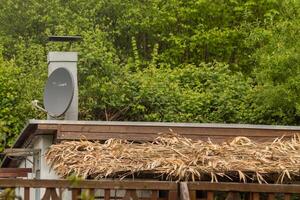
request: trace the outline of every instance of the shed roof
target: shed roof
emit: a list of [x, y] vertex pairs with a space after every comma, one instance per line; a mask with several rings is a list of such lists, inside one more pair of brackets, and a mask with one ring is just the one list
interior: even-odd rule
[[[30, 146], [34, 138], [39, 135], [53, 135], [55, 143], [58, 143], [63, 140], [78, 140], [84, 138], [88, 140], [106, 140], [112, 138], [116, 138], [139, 141], [151, 141], [156, 138], [157, 133], [173, 131], [187, 138], [206, 140], [209, 138], [215, 142], [227, 140], [239, 136], [245, 136], [256, 141], [270, 141], [277, 137], [281, 137], [283, 135], [290, 136], [300, 132], [300, 126], [285, 126], [263, 125], [233, 124], [200, 123], [184, 123], [150, 122], [131, 122], [109, 121], [77, 121], [55, 120], [29, 120], [29, 121], [17, 139], [12, 148], [26, 148]], [[1, 167], [5, 167], [10, 165], [11, 161], [7, 156], [1, 163]]]

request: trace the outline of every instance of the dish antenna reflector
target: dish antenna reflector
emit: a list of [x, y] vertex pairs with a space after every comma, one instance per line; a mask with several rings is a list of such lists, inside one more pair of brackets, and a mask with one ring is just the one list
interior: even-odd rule
[[71, 74], [67, 69], [62, 67], [63, 68], [58, 68], [53, 71], [48, 78], [45, 88], [44, 93], [44, 104], [45, 108], [50, 116], [55, 118], [58, 117], [62, 116], [68, 109], [73, 99], [74, 91], [74, 82], [73, 78]]

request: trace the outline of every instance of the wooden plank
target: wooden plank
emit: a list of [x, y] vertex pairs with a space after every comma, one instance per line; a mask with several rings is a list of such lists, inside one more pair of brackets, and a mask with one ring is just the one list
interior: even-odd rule
[[0, 168], [0, 173], [16, 173], [21, 172], [28, 173], [32, 173], [32, 168]]
[[[291, 198], [291, 194], [285, 193], [284, 196], [284, 200], [290, 200]], [[300, 191], [299, 192], [300, 194]]]
[[189, 190], [190, 200], [196, 200], [196, 191], [194, 190]]
[[151, 193], [151, 200], [158, 200], [158, 190], [152, 190]]
[[19, 177], [27, 177], [28, 173], [26, 172], [20, 172], [12, 173], [14, 172], [9, 172], [7, 173], [0, 173], [0, 178], [4, 178]]
[[255, 192], [255, 193], [252, 194], [252, 200], [260, 200], [260, 194]]
[[25, 187], [24, 190], [24, 200], [30, 200], [30, 188], [29, 187]]
[[229, 192], [225, 200], [241, 200], [241, 197], [239, 193], [237, 192]]
[[268, 196], [268, 200], [275, 200], [275, 194], [273, 193], [269, 193]]
[[50, 188], [46, 188], [46, 190], [44, 194], [44, 195], [41, 200], [50, 200], [51, 198], [51, 189]]
[[188, 188], [191, 190], [195, 190], [216, 191], [225, 191], [229, 192], [229, 191], [250, 192], [256, 192], [277, 193], [282, 193], [280, 192], [287, 193], [299, 193], [300, 189], [300, 185], [292, 184], [262, 184], [242, 183], [221, 183], [201, 182], [188, 182]]
[[72, 189], [72, 200], [76, 200], [80, 198], [80, 196], [81, 190], [79, 189]]
[[85, 125], [71, 124], [64, 124], [60, 127], [62, 132], [86, 132], [93, 133], [91, 132], [102, 133], [138, 133], [142, 134], [147, 133], [154, 133], [169, 132], [170, 129], [177, 133], [182, 134], [192, 134], [219, 135], [225, 135], [242, 136], [240, 135], [249, 136], [270, 137], [286, 135], [294, 135], [295, 133], [299, 133], [299, 130], [283, 129], [273, 128], [264, 128], [252, 125], [253, 126], [242, 126], [222, 127], [217, 125], [209, 127], [199, 126], [192, 124], [185, 126], [180, 124], [174, 123], [172, 127], [167, 124], [161, 123], [161, 125], [124, 125], [120, 124], [108, 125], [91, 125], [83, 124]]
[[177, 200], [178, 198], [177, 190], [169, 190], [168, 193], [168, 200]]
[[110, 200], [110, 190], [109, 189], [105, 189], [104, 192], [104, 200]]
[[60, 200], [59, 196], [58, 196], [55, 188], [50, 188], [51, 198], [51, 200]]
[[214, 192], [210, 191], [208, 191], [207, 194], [207, 200], [214, 200]]
[[[189, 130], [179, 131], [173, 130], [174, 132], [182, 135], [186, 137], [191, 137], [204, 136], [208, 137], [217, 136], [236, 137], [239, 136], [254, 137], [273, 138], [280, 137], [284, 135], [287, 137], [289, 137], [293, 136], [296, 132], [289, 132], [283, 131], [285, 132], [277, 131], [267, 131], [269, 132], [261, 131], [254, 131], [254, 130], [242, 132], [242, 131], [235, 132], [231, 130], [221, 130], [223, 131], [215, 130], [206, 131], [204, 132], [200, 131], [193, 133], [194, 132], [189, 132]], [[143, 131], [143, 129], [140, 129], [140, 131], [115, 131], [111, 132], [107, 131], [105, 132], [101, 131], [97, 132], [77, 131], [62, 131], [57, 135], [62, 138], [67, 137], [71, 137], [71, 134], [79, 135], [78, 134], [94, 136], [92, 135], [103, 135], [116, 134], [114, 135], [122, 134], [127, 135], [125, 134], [145, 135], [145, 134], [150, 136], [153, 135], [157, 135], [157, 133], [161, 133], [160, 130], [154, 130], [150, 132]], [[162, 131], [168, 133], [171, 131], [165, 130], [167, 131]]]
[[33, 180], [25, 179], [0, 179], [0, 187], [19, 187], [42, 188], [40, 187], [49, 188], [77, 188], [88, 189], [92, 188], [99, 189], [127, 189], [156, 190], [177, 190], [177, 185], [175, 182], [165, 181], [140, 181], [134, 180], [136, 181], [125, 180], [119, 181], [121, 180], [86, 180], [78, 181], [78, 184], [74, 184], [68, 180], [43, 180], [37, 179]]
[[40, 130], [47, 131], [51, 131], [52, 132], [57, 130], [58, 124], [39, 124], [41, 123], [37, 124], [37, 129]]
[[[83, 138], [83, 137], [89, 140], [106, 140], [112, 138], [116, 138], [129, 140], [142, 141], [151, 141], [155, 139], [158, 135], [155, 133], [151, 134], [131, 133], [89, 133], [83, 132], [85, 133], [77, 132], [62, 132], [59, 134], [57, 134], [57, 140], [78, 140]], [[210, 135], [192, 135], [184, 134], [184, 138], [185, 137], [195, 140], [200, 140], [207, 141], [209, 137], [213, 142], [222, 142], [232, 140], [235, 136], [230, 135], [226, 136]], [[251, 137], [247, 137], [257, 142], [269, 142], [273, 141], [276, 137]]]

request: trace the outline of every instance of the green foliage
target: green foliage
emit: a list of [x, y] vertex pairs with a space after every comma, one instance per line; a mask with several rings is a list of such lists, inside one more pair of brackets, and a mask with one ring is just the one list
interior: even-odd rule
[[253, 100], [257, 110], [254, 112], [256, 116], [254, 121], [259, 121], [262, 123], [299, 124], [300, 114], [300, 103], [300, 89], [299, 85], [300, 77], [300, 50], [296, 47], [300, 45], [300, 40], [297, 36], [300, 32], [300, 27], [299, 29], [300, 22], [298, 19], [293, 21], [285, 21], [280, 23], [275, 26], [269, 44], [258, 50], [255, 55], [257, 58], [258, 66], [255, 71], [255, 73], [257, 80], [256, 94], [253, 95]]
[[[80, 96], [80, 120], [127, 120], [150, 121], [203, 122], [251, 123], [270, 124], [299, 124], [300, 107], [298, 83], [300, 79], [298, 46], [300, 42], [298, 37], [300, 29], [299, 2], [292, 0], [224, 0], [217, 1], [209, 0], [154, 0], [150, 1], [130, 0], [75, 0], [71, 1], [55, 0], [2, 0], [0, 6], [0, 121], [1, 148], [12, 143], [28, 118], [44, 118], [45, 114], [31, 108], [30, 103], [33, 99], [42, 100], [42, 92], [47, 74], [46, 54], [50, 51], [78, 51], [80, 56], [78, 67]], [[49, 35], [83, 35], [83, 41], [72, 45], [46, 42]]]
[[[173, 69], [168, 66], [150, 66], [144, 69], [133, 72], [127, 68], [120, 69], [123, 75], [104, 80], [92, 80], [93, 84], [97, 84], [97, 87], [90, 88], [90, 101], [88, 107], [97, 112], [91, 117], [94, 119], [99, 117], [103, 120], [124, 120], [147, 121], [206, 122], [242, 122], [242, 111], [245, 110], [244, 103], [244, 98], [251, 88], [247, 80], [239, 73], [232, 73], [226, 64], [218, 63], [213, 64], [202, 64], [201, 66], [185, 65], [179, 68]], [[97, 99], [91, 99], [93, 95], [97, 95]]]

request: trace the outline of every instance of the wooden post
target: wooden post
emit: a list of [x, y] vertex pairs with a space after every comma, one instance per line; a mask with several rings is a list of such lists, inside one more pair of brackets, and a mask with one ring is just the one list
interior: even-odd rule
[[253, 193], [252, 194], [252, 200], [259, 200], [260, 198], [260, 194], [255, 192]]
[[273, 193], [269, 193], [268, 196], [268, 200], [275, 200], [275, 194]]
[[80, 196], [81, 190], [79, 189], [72, 189], [72, 200], [76, 200], [80, 198]]
[[104, 192], [104, 200], [110, 200], [110, 189], [105, 189]]
[[177, 200], [178, 196], [177, 198], [177, 190], [169, 190], [168, 193], [168, 200]]
[[158, 200], [158, 190], [152, 190], [151, 196], [151, 200]]
[[189, 193], [190, 196], [190, 200], [196, 200], [196, 190], [190, 190]]
[[213, 200], [214, 198], [214, 193], [210, 191], [208, 191], [207, 194], [207, 200]]
[[29, 187], [25, 187], [24, 190], [24, 200], [30, 200], [30, 188]]
[[290, 200], [291, 198], [291, 194], [287, 193], [285, 193], [284, 196], [284, 200]]

